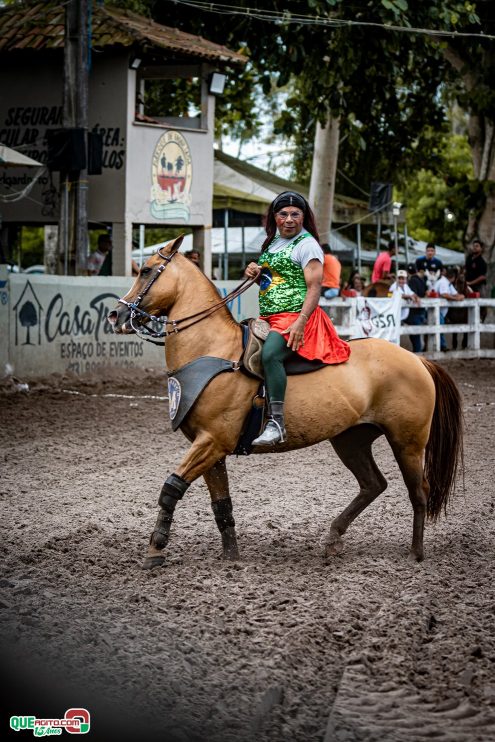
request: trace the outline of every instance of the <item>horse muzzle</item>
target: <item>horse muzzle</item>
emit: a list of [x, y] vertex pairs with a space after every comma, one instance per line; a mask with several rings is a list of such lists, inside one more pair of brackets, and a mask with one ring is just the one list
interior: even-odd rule
[[134, 334], [135, 330], [130, 326], [130, 311], [128, 307], [118, 307], [111, 311], [107, 316], [107, 320], [113, 329], [114, 333], [119, 334]]

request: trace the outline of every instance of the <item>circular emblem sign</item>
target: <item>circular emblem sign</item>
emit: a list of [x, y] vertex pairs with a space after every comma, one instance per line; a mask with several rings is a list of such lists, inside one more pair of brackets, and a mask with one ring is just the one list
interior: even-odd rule
[[171, 420], [174, 420], [177, 414], [179, 407], [181, 396], [181, 386], [178, 380], [174, 377], [169, 377], [168, 382], [169, 406], [169, 415]]
[[190, 217], [191, 190], [192, 176], [192, 162], [190, 148], [185, 138], [178, 131], [168, 131], [160, 137], [153, 153], [152, 166], [151, 215], [158, 219], [166, 219], [188, 221]]

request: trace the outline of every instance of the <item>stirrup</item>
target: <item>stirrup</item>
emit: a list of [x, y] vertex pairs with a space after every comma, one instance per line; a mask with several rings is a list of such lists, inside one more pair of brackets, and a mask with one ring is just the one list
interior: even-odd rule
[[251, 442], [253, 446], [262, 445], [274, 445], [278, 443], [282, 443], [286, 441], [286, 431], [274, 418], [270, 418], [267, 423], [263, 433]]

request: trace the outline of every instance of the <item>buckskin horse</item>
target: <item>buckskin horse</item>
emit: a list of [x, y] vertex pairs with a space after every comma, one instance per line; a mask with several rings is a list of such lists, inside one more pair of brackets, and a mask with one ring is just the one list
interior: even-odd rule
[[[286, 403], [287, 441], [274, 447], [260, 447], [255, 453], [293, 450], [329, 440], [338, 456], [358, 481], [360, 490], [350, 504], [333, 520], [325, 540], [325, 559], [343, 552], [342, 537], [353, 520], [385, 490], [388, 484], [373, 458], [372, 443], [384, 434], [400, 467], [413, 509], [413, 531], [410, 558], [419, 562], [424, 558], [423, 539], [425, 517], [435, 521], [446, 506], [455, 488], [456, 475], [463, 458], [461, 396], [452, 378], [441, 366], [418, 357], [395, 344], [379, 339], [353, 340], [350, 358], [345, 364], [327, 366], [303, 375], [289, 376]], [[191, 445], [184, 459], [164, 483], [158, 502], [160, 509], [142, 568], [152, 568], [164, 564], [163, 550], [167, 544], [175, 507], [193, 481], [202, 475], [209, 490], [214, 515], [222, 540], [224, 559], [238, 559], [238, 549], [225, 458], [234, 451], [260, 382], [244, 373], [239, 363], [243, 349], [242, 330], [220, 298], [216, 287], [199, 268], [178, 252], [182, 240], [181, 236], [162, 247], [146, 261], [129, 292], [119, 302], [108, 318], [116, 333], [144, 332], [151, 322], [163, 316], [166, 362], [169, 375], [169, 403], [176, 413], [178, 398], [190, 396], [188, 409], [179, 426]], [[196, 396], [178, 383], [170, 389], [170, 378], [177, 380], [180, 371], [206, 362], [214, 367], [210, 382], [196, 384]]]

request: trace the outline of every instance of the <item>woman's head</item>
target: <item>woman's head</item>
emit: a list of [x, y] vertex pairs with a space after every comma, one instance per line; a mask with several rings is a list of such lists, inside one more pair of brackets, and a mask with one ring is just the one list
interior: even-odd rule
[[319, 237], [315, 221], [314, 215], [307, 201], [302, 195], [292, 191], [286, 191], [278, 195], [269, 207], [266, 220], [266, 227], [267, 237], [262, 245], [262, 251], [268, 246], [278, 230], [281, 236], [288, 239], [295, 237], [301, 232], [303, 228], [307, 231], [319, 242]]
[[351, 288], [355, 289], [357, 291], [361, 291], [364, 287], [364, 281], [360, 274], [357, 272], [355, 272], [352, 277], [351, 280]]

